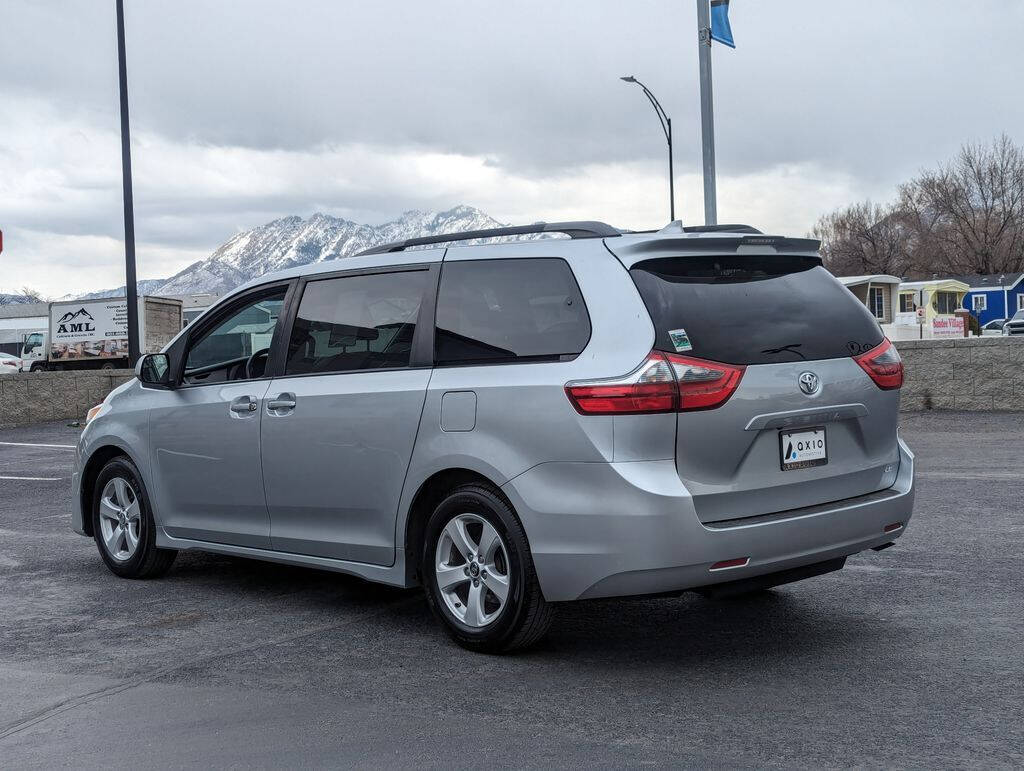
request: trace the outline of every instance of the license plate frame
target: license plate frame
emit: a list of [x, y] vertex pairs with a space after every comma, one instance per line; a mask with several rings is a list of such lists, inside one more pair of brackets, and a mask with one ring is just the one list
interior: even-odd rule
[[[829, 461], [826, 430], [824, 426], [816, 426], [797, 429], [779, 430], [779, 448], [780, 468], [783, 472], [810, 468], [827, 465]], [[821, 447], [810, 447], [803, 449], [792, 445], [793, 438], [797, 436], [796, 442], [818, 441], [820, 436]], [[795, 452], [797, 459], [786, 462], [787, 454]]]

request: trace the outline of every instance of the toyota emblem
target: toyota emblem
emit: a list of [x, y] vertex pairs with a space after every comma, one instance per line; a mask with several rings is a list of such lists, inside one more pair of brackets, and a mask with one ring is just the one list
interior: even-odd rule
[[798, 383], [801, 391], [807, 395], [813, 395], [819, 391], [820, 387], [820, 381], [817, 375], [813, 372], [805, 371], [798, 376]]

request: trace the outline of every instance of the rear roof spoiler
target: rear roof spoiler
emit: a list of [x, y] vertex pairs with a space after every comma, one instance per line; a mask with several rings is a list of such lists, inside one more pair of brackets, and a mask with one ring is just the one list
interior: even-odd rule
[[750, 235], [700, 237], [696, 235], [684, 235], [677, 237], [659, 237], [649, 238], [624, 236], [621, 242], [608, 243], [608, 247], [628, 268], [640, 260], [664, 257], [703, 254], [783, 254], [813, 257], [820, 261], [820, 240], [808, 238], [793, 238], [773, 235], [749, 234]]

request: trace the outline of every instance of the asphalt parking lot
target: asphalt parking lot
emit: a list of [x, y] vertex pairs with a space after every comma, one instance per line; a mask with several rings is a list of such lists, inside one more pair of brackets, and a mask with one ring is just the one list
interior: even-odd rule
[[855, 556], [842, 571], [743, 600], [669, 599], [588, 602], [564, 607], [541, 647], [516, 657], [475, 656], [452, 645], [431, 619], [419, 593], [390, 590], [338, 575], [216, 556], [182, 554], [166, 578], [146, 582], [118, 580], [105, 569], [92, 542], [68, 529], [69, 467], [76, 430], [59, 423], [0, 432], [0, 767], [328, 766], [394, 767], [851, 766], [883, 767], [1022, 766], [1024, 757], [1024, 471], [1020, 415], [932, 413], [905, 415], [902, 432], [919, 457], [916, 518], [895, 549]]

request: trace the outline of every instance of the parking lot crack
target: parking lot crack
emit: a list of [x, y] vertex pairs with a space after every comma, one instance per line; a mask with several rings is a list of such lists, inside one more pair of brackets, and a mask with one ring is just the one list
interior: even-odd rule
[[74, 709], [118, 694], [182, 670], [205, 664], [220, 658], [236, 655], [288, 643], [308, 637], [335, 630], [355, 622], [388, 612], [394, 608], [420, 599], [418, 594], [412, 597], [405, 597], [376, 607], [365, 612], [338, 622], [318, 625], [295, 632], [224, 649], [183, 662], [165, 666], [104, 688], [100, 688], [56, 703], [36, 711], [0, 729], [0, 740], [10, 737], [51, 718]]

